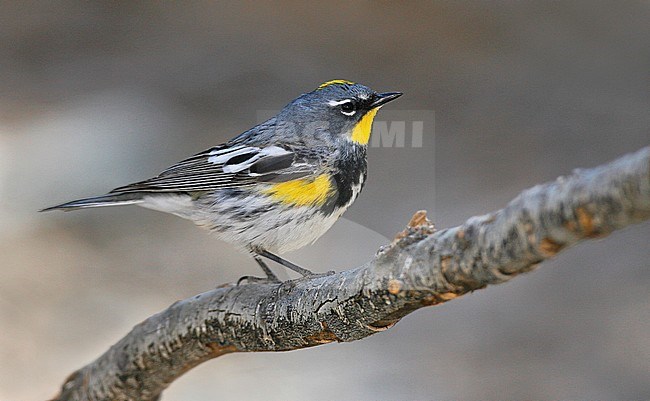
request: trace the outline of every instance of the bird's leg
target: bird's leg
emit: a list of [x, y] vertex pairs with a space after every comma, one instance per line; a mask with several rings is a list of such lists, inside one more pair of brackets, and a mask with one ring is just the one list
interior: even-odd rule
[[[309, 270], [301, 267], [279, 256], [269, 252], [265, 250], [257, 250], [256, 253], [261, 256], [265, 257], [277, 263], [298, 273], [304, 277], [318, 276], [322, 274], [316, 274]], [[329, 275], [335, 272], [331, 271], [324, 275]]]
[[279, 283], [281, 282], [261, 258], [258, 254], [253, 254], [253, 257], [265, 273], [267, 277], [263, 278], [251, 276], [243, 276], [237, 281], [237, 285], [240, 285], [242, 281], [253, 282], [266, 282]]
[[267, 258], [277, 263], [281, 264], [281, 265], [294, 271], [305, 277], [312, 276], [315, 274], [309, 270], [296, 265], [276, 255], [265, 250], [258, 250], [257, 253], [259, 255]]
[[266, 264], [261, 258], [260, 256], [256, 255], [253, 256], [255, 260], [259, 265], [267, 276], [269, 280], [269, 281], [273, 281], [280, 282], [280, 281], [277, 277]]

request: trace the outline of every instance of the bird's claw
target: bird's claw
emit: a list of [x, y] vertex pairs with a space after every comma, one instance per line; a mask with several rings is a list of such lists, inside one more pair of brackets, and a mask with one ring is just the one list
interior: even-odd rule
[[242, 276], [237, 280], [237, 284], [235, 285], [239, 286], [243, 283], [248, 284], [256, 283], [261, 284], [277, 284], [281, 283], [281, 281], [275, 277], [266, 277], [246, 276]]

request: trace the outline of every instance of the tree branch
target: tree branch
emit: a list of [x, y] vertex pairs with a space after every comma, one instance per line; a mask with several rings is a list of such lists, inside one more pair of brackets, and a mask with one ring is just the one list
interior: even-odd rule
[[462, 226], [435, 231], [424, 212], [418, 212], [403, 232], [390, 244], [380, 249], [374, 259], [361, 267], [327, 276], [299, 279], [277, 284], [226, 285], [173, 304], [168, 309], [145, 320], [96, 360], [72, 374], [65, 382], [56, 400], [155, 400], [168, 385], [184, 373], [203, 362], [230, 352], [281, 351], [303, 348], [336, 341], [354, 341], [390, 328], [404, 316], [418, 308], [445, 302], [477, 289], [507, 281], [519, 274], [533, 270], [539, 263], [581, 240], [605, 236], [613, 231], [650, 218], [650, 146], [598, 168], [576, 171], [570, 176], [524, 191], [503, 209], [487, 215], [469, 218]]

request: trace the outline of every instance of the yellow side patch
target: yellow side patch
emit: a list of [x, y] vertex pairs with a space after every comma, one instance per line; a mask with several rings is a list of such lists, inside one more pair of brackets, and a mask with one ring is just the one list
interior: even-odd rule
[[347, 80], [337, 79], [335, 80], [331, 80], [324, 83], [319, 86], [318, 86], [317, 90], [323, 89], [331, 85], [340, 84], [345, 84], [352, 85], [355, 83]]
[[328, 194], [332, 191], [332, 182], [327, 174], [322, 174], [313, 179], [298, 179], [276, 184], [263, 191], [274, 199], [286, 204], [290, 204], [300, 206], [314, 205], [315, 206], [321, 206], [326, 202]]
[[365, 146], [368, 143], [371, 133], [373, 121], [380, 107], [377, 107], [367, 112], [355, 126], [352, 131], [351, 140]]

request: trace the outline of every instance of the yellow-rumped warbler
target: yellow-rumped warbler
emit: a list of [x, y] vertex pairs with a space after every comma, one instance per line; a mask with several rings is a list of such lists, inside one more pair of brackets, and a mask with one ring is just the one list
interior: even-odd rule
[[43, 211], [58, 209], [68, 210], [82, 208], [133, 204], [177, 215], [209, 229], [220, 238], [253, 255], [269, 280], [278, 281], [261, 257], [270, 259], [305, 276], [314, 274], [276, 255], [311, 244], [326, 232], [354, 201], [365, 183], [367, 172], [367, 147], [374, 117], [381, 106], [400, 96], [399, 92], [378, 93], [365, 86], [344, 80], [333, 80], [324, 83], [313, 91], [300, 96], [287, 105], [275, 116], [225, 143], [201, 152], [170, 167], [154, 178], [117, 188], [105, 195], [77, 200], [48, 208]]

